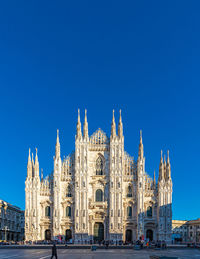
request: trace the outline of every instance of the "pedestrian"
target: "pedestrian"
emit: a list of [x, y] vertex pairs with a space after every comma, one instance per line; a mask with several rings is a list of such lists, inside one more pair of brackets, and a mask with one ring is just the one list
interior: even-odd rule
[[51, 259], [55, 256], [56, 259], [57, 259], [57, 249], [55, 243], [54, 244], [52, 248], [52, 254]]

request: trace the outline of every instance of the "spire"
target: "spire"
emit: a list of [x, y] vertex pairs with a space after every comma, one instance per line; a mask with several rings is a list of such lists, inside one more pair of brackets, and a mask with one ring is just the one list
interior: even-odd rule
[[166, 173], [166, 180], [172, 179], [171, 178], [171, 166], [169, 156], [169, 151], [168, 149], [167, 154], [168, 154], [167, 159]]
[[142, 159], [144, 155], [143, 141], [142, 138], [142, 130], [140, 130], [140, 142], [139, 147], [138, 158]]
[[27, 177], [30, 178], [32, 177], [32, 165], [30, 151], [30, 147], [29, 150], [28, 160], [27, 167]]
[[29, 153], [28, 160], [28, 164], [32, 163], [31, 162], [31, 157], [30, 152], [31, 152], [29, 147]]
[[111, 137], [112, 139], [116, 137], [116, 126], [115, 122], [114, 109], [113, 110], [113, 115], [111, 127]]
[[81, 128], [80, 115], [80, 111], [78, 108], [78, 119], [77, 126], [76, 139], [80, 139], [82, 136]]
[[37, 148], [34, 150], [36, 150], [35, 161], [35, 168], [34, 166], [35, 170], [35, 176], [39, 176], [39, 165], [37, 152]]
[[154, 174], [153, 185], [156, 186], [156, 179], [155, 175], [155, 171], [154, 169]]
[[161, 149], [161, 155], [160, 164], [163, 164], [163, 160], [162, 151]]
[[33, 152], [32, 155], [32, 163], [34, 166], [34, 161]]
[[55, 149], [55, 156], [56, 158], [60, 157], [60, 148], [59, 135], [59, 131], [57, 128], [57, 137]]
[[167, 165], [170, 165], [169, 153], [169, 149], [167, 152]]
[[121, 113], [121, 108], [120, 110], [120, 115], [118, 127], [118, 134], [119, 138], [122, 138], [123, 136], [123, 127]]
[[43, 181], [43, 169], [41, 169], [41, 181]]
[[59, 139], [59, 130], [57, 128], [57, 139], [56, 143], [59, 144], [60, 144]]
[[34, 177], [34, 166], [35, 168], [34, 161], [34, 157], [32, 152], [32, 162], [31, 160], [32, 166], [32, 177]]
[[36, 149], [35, 147], [36, 152], [35, 161], [35, 167], [38, 162], [37, 147]]
[[87, 115], [87, 111], [85, 108], [85, 116], [84, 127], [83, 131], [84, 139], [88, 139], [88, 128]]
[[164, 166], [163, 162], [162, 149], [161, 151], [161, 156], [159, 168], [159, 181], [164, 180]]

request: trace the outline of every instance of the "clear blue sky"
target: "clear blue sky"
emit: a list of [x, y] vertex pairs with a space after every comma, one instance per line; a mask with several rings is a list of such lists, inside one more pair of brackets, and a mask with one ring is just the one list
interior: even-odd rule
[[200, 122], [199, 118], [200, 108], [200, 5], [199, 1], [58, 1], [35, 1], [0, 1], [0, 106], [1, 122], [0, 133], [1, 139], [0, 150], [0, 198], [24, 208], [24, 194], [28, 149], [38, 147], [39, 162], [46, 175], [52, 171], [56, 137], [56, 129], [60, 128], [61, 154], [65, 156], [74, 150], [74, 145], [77, 116], [77, 109], [81, 108], [81, 118], [83, 122], [84, 108], [88, 109], [89, 134], [92, 134], [99, 126], [109, 135], [112, 116], [112, 108], [116, 109], [116, 118], [118, 122], [118, 110], [122, 109], [126, 151], [137, 158], [139, 139], [139, 130], [143, 129], [143, 138], [146, 161], [146, 171], [152, 176], [155, 168], [157, 176], [160, 158], [160, 150], [170, 150], [173, 184], [173, 219], [191, 219], [200, 217], [199, 195], [200, 177], [199, 151], [200, 139]]

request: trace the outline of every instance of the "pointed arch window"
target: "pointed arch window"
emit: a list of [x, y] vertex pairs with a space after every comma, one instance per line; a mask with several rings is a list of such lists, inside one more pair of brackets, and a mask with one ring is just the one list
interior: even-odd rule
[[68, 185], [66, 195], [66, 197], [72, 197], [72, 192], [71, 187], [72, 186]]
[[50, 210], [50, 206], [46, 206], [45, 209], [45, 215], [46, 217], [50, 217], [50, 213], [51, 215]]
[[132, 208], [133, 207], [129, 206], [127, 208], [127, 215], [128, 217], [132, 217]]
[[152, 217], [152, 206], [149, 206], [147, 209], [147, 217]]
[[99, 156], [96, 161], [96, 175], [103, 175], [104, 174], [103, 171], [104, 166], [103, 159], [101, 156]]
[[96, 202], [102, 202], [103, 200], [103, 191], [100, 189], [99, 188], [96, 192]]
[[72, 207], [68, 206], [66, 208], [66, 217], [71, 217], [71, 208]]
[[131, 187], [129, 184], [128, 189], [127, 197], [132, 197], [132, 185]]

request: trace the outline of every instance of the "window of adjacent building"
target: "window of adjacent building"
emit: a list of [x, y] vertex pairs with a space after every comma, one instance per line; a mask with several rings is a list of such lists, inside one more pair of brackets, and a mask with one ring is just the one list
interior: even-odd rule
[[103, 160], [101, 156], [99, 156], [96, 161], [96, 175], [103, 175]]
[[147, 209], [147, 217], [152, 217], [152, 207], [150, 205]]
[[127, 215], [128, 217], [132, 217], [132, 207], [130, 206], [128, 207], [127, 208]]
[[66, 217], [71, 217], [71, 208], [72, 207], [68, 206], [66, 208]]
[[102, 202], [103, 200], [103, 191], [100, 189], [99, 188], [96, 192], [96, 202]]
[[129, 184], [128, 189], [127, 197], [132, 197], [132, 188]]
[[45, 215], [46, 217], [50, 217], [50, 206], [46, 206], [45, 211]]

